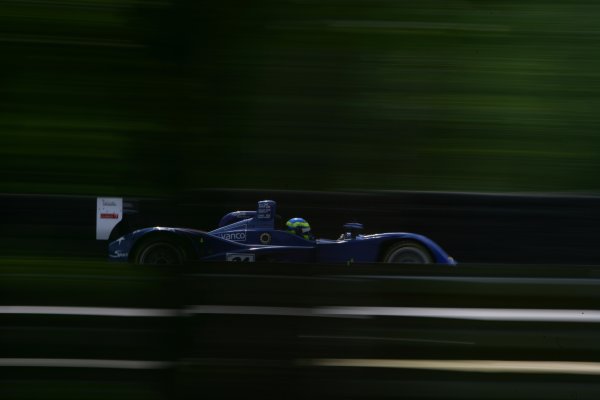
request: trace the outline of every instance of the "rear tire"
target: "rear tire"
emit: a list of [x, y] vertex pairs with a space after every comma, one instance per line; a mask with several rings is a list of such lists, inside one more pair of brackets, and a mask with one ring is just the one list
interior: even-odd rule
[[429, 264], [433, 263], [433, 259], [427, 248], [420, 244], [410, 241], [402, 241], [394, 244], [388, 249], [383, 259], [385, 263], [416, 264]]
[[142, 244], [140, 248], [137, 251], [134, 259], [136, 264], [153, 265], [179, 265], [184, 263], [186, 259], [186, 254], [183, 248], [178, 243], [171, 239], [170, 238], [158, 238], [152, 239]]

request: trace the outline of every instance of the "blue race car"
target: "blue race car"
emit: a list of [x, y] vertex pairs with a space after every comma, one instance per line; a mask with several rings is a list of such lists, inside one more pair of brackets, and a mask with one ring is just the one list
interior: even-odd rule
[[426, 237], [412, 233], [385, 233], [366, 235], [360, 234], [363, 224], [351, 223], [344, 225], [344, 232], [337, 240], [315, 239], [306, 230], [297, 232], [276, 228], [276, 202], [271, 200], [258, 201], [257, 211], [238, 211], [229, 213], [222, 218], [218, 228], [208, 232], [183, 228], [152, 227], [137, 230], [127, 234], [109, 243], [109, 256], [111, 260], [131, 262], [141, 264], [180, 264], [190, 260], [211, 261], [263, 262], [373, 263], [372, 262], [455, 265], [456, 263], [441, 247]]

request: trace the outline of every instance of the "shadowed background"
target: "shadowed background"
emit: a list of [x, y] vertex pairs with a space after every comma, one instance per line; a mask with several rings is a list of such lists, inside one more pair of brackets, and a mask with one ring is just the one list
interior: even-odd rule
[[590, 1], [436, 1], [402, 2], [382, 0], [224, 0], [216, 2], [99, 0], [45, 1], [3, 0], [0, 10], [0, 192], [169, 196], [209, 187], [227, 187], [314, 190], [369, 189], [491, 191], [596, 192], [600, 185], [595, 175], [600, 161], [600, 137], [597, 133], [600, 75], [600, 5]]
[[[1, 0], [0, 7], [0, 208], [4, 213], [0, 227], [0, 399], [159, 399], [208, 397], [313, 398], [526, 399], [599, 398], [598, 269], [573, 264], [596, 264], [600, 198], [571, 195], [598, 193], [600, 76], [600, 4], [594, 1], [428, 0], [413, 2], [390, 0]], [[248, 273], [230, 264], [206, 272], [156, 269], [105, 263], [105, 244], [94, 241], [95, 196], [113, 195], [139, 204], [139, 217], [211, 229], [225, 211], [252, 207], [263, 197], [280, 201], [282, 215], [308, 217], [316, 233], [335, 237], [342, 223], [360, 218], [370, 233], [401, 229], [430, 235], [460, 261], [457, 268], [396, 269], [371, 266], [349, 278], [342, 265], [339, 277], [323, 266], [268, 265]], [[431, 307], [441, 310], [483, 307], [490, 313], [569, 311], [572, 321], [467, 321], [445, 315], [314, 319], [311, 308], [332, 306]], [[509, 362], [512, 372], [442, 370], [438, 367], [383, 369], [377, 359], [370, 368], [318, 364], [338, 356], [348, 357], [453, 361]], [[203, 305], [240, 306], [240, 315], [216, 311], [202, 314]], [[536, 266], [486, 267], [478, 263], [566, 264], [560, 267]], [[555, 370], [517, 372], [522, 360]], [[284, 315], [247, 315], [242, 312], [249, 305]], [[291, 305], [308, 315], [284, 314]], [[523, 193], [563, 193], [559, 196], [530, 196]], [[504, 192], [500, 195], [437, 192]], [[590, 362], [594, 372], [574, 369]]]

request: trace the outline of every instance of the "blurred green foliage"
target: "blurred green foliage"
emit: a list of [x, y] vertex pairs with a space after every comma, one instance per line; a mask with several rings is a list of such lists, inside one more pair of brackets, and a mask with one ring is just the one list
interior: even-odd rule
[[170, 195], [207, 187], [226, 187], [323, 190], [368, 189], [511, 191], [598, 191], [596, 171], [600, 166], [600, 95], [600, 4], [594, 1], [438, 0], [403, 2], [388, 0], [171, 0], [70, 0], [58, 1], [4, 0], [0, 5], [0, 192], [142, 195]]

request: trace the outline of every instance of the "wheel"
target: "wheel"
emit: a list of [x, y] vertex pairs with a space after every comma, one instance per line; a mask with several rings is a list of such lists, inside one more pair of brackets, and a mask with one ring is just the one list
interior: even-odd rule
[[154, 239], [142, 244], [135, 256], [135, 263], [139, 264], [162, 265], [176, 265], [185, 263], [186, 256], [185, 252], [180, 245], [174, 241], [167, 238], [156, 238]]
[[419, 264], [428, 264], [433, 263], [432, 257], [428, 250], [423, 246], [417, 243], [410, 241], [402, 241], [396, 243], [389, 248], [384, 258], [385, 263]]

